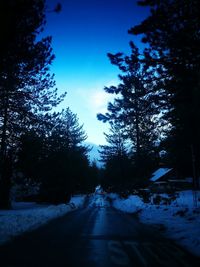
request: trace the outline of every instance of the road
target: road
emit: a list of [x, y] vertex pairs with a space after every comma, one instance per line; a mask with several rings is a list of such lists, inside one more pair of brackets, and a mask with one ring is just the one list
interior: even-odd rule
[[34, 231], [17, 238], [11, 242], [5, 245], [0, 247], [0, 266], [5, 267], [49, 267], [53, 266], [78, 267], [132, 267], [164, 266], [171, 267], [176, 266], [187, 267], [200, 266], [200, 260], [191, 255], [176, 245], [171, 241], [161, 236], [158, 230], [150, 226], [141, 224], [135, 216], [122, 213], [108, 206], [104, 207], [94, 207], [88, 206], [88, 207], [74, 211], [61, 218], [56, 219]]

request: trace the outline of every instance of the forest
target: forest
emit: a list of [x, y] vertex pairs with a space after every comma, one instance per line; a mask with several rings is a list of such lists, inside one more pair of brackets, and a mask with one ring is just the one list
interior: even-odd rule
[[[24, 192], [23, 200], [33, 200], [56, 203], [67, 202], [74, 191], [87, 191], [94, 188], [96, 171], [96, 166], [90, 164], [87, 154], [90, 148], [83, 143], [87, 137], [82, 125], [79, 124], [78, 116], [67, 107], [60, 112], [55, 112], [54, 108], [62, 102], [66, 94], [59, 95], [55, 83], [54, 75], [50, 71], [50, 66], [55, 57], [53, 53], [51, 43], [52, 39], [50, 36], [37, 38], [43, 31], [46, 21], [46, 4], [44, 0], [35, 1], [9, 0], [0, 2], [1, 43], [0, 48], [0, 208], [7, 208], [11, 207], [12, 191], [17, 195], [20, 191]], [[59, 3], [52, 12], [57, 12], [61, 9]]]
[[[148, 17], [139, 24], [129, 29], [128, 32], [134, 39], [130, 43], [131, 54], [120, 52], [115, 54], [107, 53], [111, 63], [119, 69], [119, 77], [120, 83], [116, 86], [104, 87], [105, 92], [114, 95], [114, 101], [109, 103], [105, 114], [97, 114], [99, 121], [110, 123], [110, 131], [106, 135], [108, 145], [101, 146], [100, 153], [105, 166], [105, 184], [110, 186], [114, 185], [118, 188], [132, 188], [145, 187], [153, 171], [159, 167], [169, 167], [175, 169], [176, 179], [182, 179], [186, 177], [193, 177], [193, 188], [199, 188], [200, 154], [200, 74], [199, 70], [200, 58], [200, 18], [198, 10], [198, 1], [173, 0], [169, 1], [146, 0], [137, 2], [141, 7], [149, 8], [150, 13]], [[135, 46], [134, 40], [135, 36], [140, 36], [143, 44], [143, 48]]]
[[[104, 87], [105, 92], [115, 96], [115, 101], [108, 103], [107, 112], [97, 114], [97, 118], [104, 123], [109, 123], [110, 131], [105, 133], [107, 145], [100, 146], [101, 161], [103, 162], [103, 169], [98, 169], [95, 162], [91, 164], [88, 154], [91, 148], [85, 144], [87, 135], [77, 116], [67, 107], [58, 113], [54, 109], [67, 97], [65, 93], [61, 95], [56, 87], [55, 78], [50, 69], [52, 63], [55, 57], [53, 53], [51, 36], [42, 36], [46, 22], [46, 0], [8, 0], [0, 2], [0, 29], [1, 33], [0, 52], [0, 208], [11, 208], [12, 195], [21, 190], [25, 192], [32, 190], [32, 194], [24, 194], [23, 199], [28, 200], [28, 196], [37, 201], [44, 202], [60, 203], [68, 201], [74, 192], [92, 192], [95, 186], [100, 182], [105, 188], [112, 187], [116, 190], [124, 188], [139, 188], [147, 185], [150, 174], [159, 166], [166, 166], [176, 169], [177, 178], [192, 176], [194, 185], [197, 189], [200, 169], [200, 51], [200, 19], [197, 0], [174, 0], [166, 1], [148, 0], [138, 1], [138, 5], [150, 8], [149, 16], [139, 24], [127, 30], [133, 39], [130, 43], [130, 54], [119, 52], [115, 54], [108, 53], [109, 61], [118, 68], [120, 83], [116, 86]], [[137, 47], [134, 41], [134, 37], [140, 35], [144, 48]], [[61, 8], [59, 3], [52, 12], [59, 12]]]

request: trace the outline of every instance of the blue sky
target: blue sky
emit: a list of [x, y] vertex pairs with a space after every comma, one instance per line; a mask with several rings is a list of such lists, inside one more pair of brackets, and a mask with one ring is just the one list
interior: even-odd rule
[[[47, 13], [47, 22], [44, 33], [53, 36], [52, 46], [56, 57], [51, 69], [55, 74], [56, 83], [60, 93], [67, 90], [67, 95], [65, 100], [60, 106], [60, 108], [70, 107], [72, 111], [78, 115], [80, 124], [84, 124], [84, 128], [88, 136], [87, 141], [98, 145], [105, 144], [105, 139], [103, 133], [108, 131], [108, 125], [101, 122], [96, 119], [97, 113], [106, 111], [107, 103], [112, 100], [112, 96], [104, 92], [103, 87], [111, 85], [117, 85], [119, 72], [116, 66], [111, 65], [106, 53], [129, 52], [129, 41], [134, 39], [127, 32], [129, 28], [138, 23], [147, 16], [147, 10], [137, 6], [135, 0], [61, 0], [62, 10], [59, 15], [51, 12]], [[47, 0], [48, 9], [51, 10], [56, 4], [57, 0]], [[133, 40], [139, 45], [139, 38]]]

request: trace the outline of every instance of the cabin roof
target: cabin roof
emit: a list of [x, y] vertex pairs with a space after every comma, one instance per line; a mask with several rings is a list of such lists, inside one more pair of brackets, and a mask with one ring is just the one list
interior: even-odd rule
[[150, 177], [150, 181], [154, 181], [153, 182], [157, 181], [162, 177], [168, 173], [173, 169], [171, 168], [160, 168], [153, 173], [151, 179]]

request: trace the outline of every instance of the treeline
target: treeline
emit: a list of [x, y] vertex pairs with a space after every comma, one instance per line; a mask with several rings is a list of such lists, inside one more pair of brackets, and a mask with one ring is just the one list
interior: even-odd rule
[[[55, 56], [52, 51], [50, 36], [44, 37], [42, 33], [46, 22], [45, 14], [46, 10], [46, 5], [45, 0], [31, 0], [27, 1], [19, 0], [0, 1], [0, 31], [1, 35], [0, 50], [0, 208], [10, 208], [10, 195], [11, 187], [18, 183], [38, 183], [40, 190], [40, 200], [45, 201], [50, 201], [55, 203], [67, 201], [70, 195], [75, 190], [88, 190], [92, 182], [88, 180], [94, 171], [95, 166], [90, 167], [87, 155], [88, 149], [82, 142], [86, 139], [86, 135], [83, 129], [79, 124], [77, 116], [71, 112], [68, 108], [59, 113], [53, 113], [52, 109], [58, 105], [65, 98], [65, 93], [59, 96], [55, 84], [54, 76], [50, 71], [50, 66]], [[57, 12], [61, 9], [59, 4], [56, 8], [48, 12]]]
[[174, 168], [177, 174], [177, 178], [182, 178], [188, 176], [194, 176], [194, 185], [198, 187], [198, 179], [200, 172], [200, 74], [200, 17], [198, 0], [180, 0], [164, 1], [144, 0], [137, 3], [142, 7], [149, 8], [150, 14], [146, 19], [139, 24], [129, 29], [129, 34], [135, 36], [140, 34], [144, 49], [138, 48], [131, 40], [130, 44], [131, 52], [128, 56], [123, 53], [108, 54], [111, 63], [118, 67], [120, 72], [119, 77], [120, 81], [119, 85], [103, 88], [106, 92], [115, 96], [114, 102], [108, 103], [107, 114], [98, 114], [98, 120], [110, 123], [111, 130], [106, 136], [109, 145], [101, 147], [102, 160], [105, 165], [105, 184], [110, 185], [114, 183], [118, 186], [124, 185], [128, 186], [133, 185], [142, 186], [155, 168], [161, 165]]
[[[56, 203], [63, 203], [69, 201], [72, 194], [75, 193], [85, 193], [93, 191], [97, 182], [96, 166], [94, 165], [90, 166], [90, 163], [88, 155], [90, 148], [83, 143], [87, 137], [82, 125], [79, 124], [77, 116], [68, 108], [57, 114], [46, 114], [44, 117], [45, 121], [42, 121], [41, 125], [37, 125], [36, 128], [27, 129], [27, 131], [22, 133], [20, 137], [20, 142], [17, 151], [17, 160], [15, 164], [15, 169], [19, 175], [15, 175], [14, 182], [19, 183], [29, 182], [30, 186], [36, 184], [40, 185], [39, 196], [36, 194], [36, 200], [40, 201]], [[20, 177], [20, 173], [24, 174], [22, 178]]]

